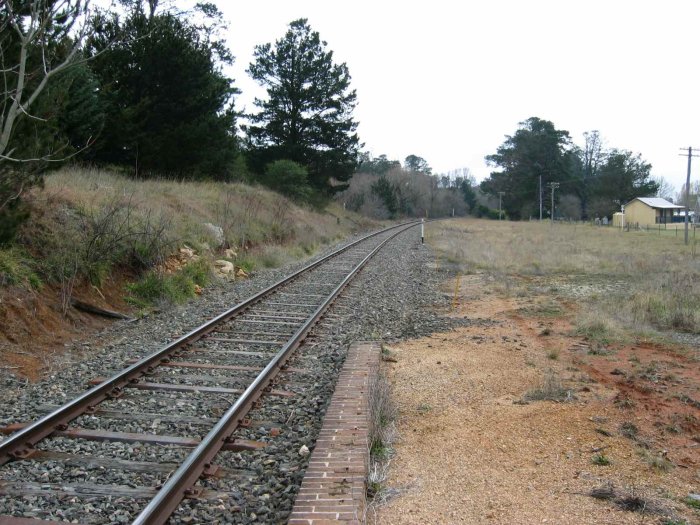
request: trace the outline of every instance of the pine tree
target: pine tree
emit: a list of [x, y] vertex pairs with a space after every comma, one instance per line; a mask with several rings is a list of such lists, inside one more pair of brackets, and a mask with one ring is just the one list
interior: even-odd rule
[[252, 124], [246, 127], [250, 148], [252, 167], [259, 173], [264, 172], [264, 166], [275, 160], [286, 159], [299, 163], [308, 169], [310, 183], [316, 189], [327, 193], [348, 187], [337, 183], [333, 188], [331, 180], [345, 182], [349, 180], [357, 164], [360, 143], [356, 132], [357, 124], [351, 117], [356, 104], [356, 92], [350, 89], [350, 75], [346, 64], [334, 64], [332, 51], [326, 51], [327, 42], [321, 41], [319, 34], [311, 29], [305, 18], [291, 23], [285, 36], [273, 45], [269, 43], [255, 47], [254, 60], [248, 70], [252, 77], [267, 89], [267, 100], [256, 99], [255, 104], [261, 111], [249, 117]]
[[[96, 21], [96, 37], [90, 41], [90, 52], [97, 53], [109, 46], [109, 51], [95, 58], [93, 66], [102, 83], [102, 95], [107, 114], [105, 129], [96, 147], [95, 161], [130, 166], [141, 176], [154, 172], [189, 177], [228, 179], [237, 153], [235, 134], [236, 116], [233, 106], [234, 95], [239, 92], [222, 72], [222, 64], [231, 62], [232, 58], [205, 26], [196, 26], [184, 17], [170, 13], [154, 14], [157, 2], [151, 2], [147, 14], [139, 1], [135, 2], [127, 18], [122, 20], [115, 16]], [[220, 13], [207, 4], [206, 16], [221, 17]]]

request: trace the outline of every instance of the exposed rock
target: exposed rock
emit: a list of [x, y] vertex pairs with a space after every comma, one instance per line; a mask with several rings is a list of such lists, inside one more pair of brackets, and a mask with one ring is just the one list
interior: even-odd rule
[[243, 268], [238, 268], [238, 270], [236, 272], [236, 276], [240, 278], [246, 278], [250, 275], [247, 274]]
[[204, 223], [203, 226], [204, 230], [210, 235], [213, 241], [215, 241], [217, 248], [223, 245], [225, 241], [224, 230], [219, 226], [215, 225], [211, 223]]
[[233, 264], [229, 261], [223, 260], [221, 259], [214, 262], [214, 266], [219, 273], [226, 275], [233, 273], [235, 268]]
[[180, 255], [181, 253], [181, 258], [191, 259], [191, 258], [195, 257], [195, 252], [193, 249], [186, 245], [185, 245], [179, 249]]
[[228, 259], [235, 259], [237, 256], [237, 252], [230, 248], [223, 250], [223, 256]]

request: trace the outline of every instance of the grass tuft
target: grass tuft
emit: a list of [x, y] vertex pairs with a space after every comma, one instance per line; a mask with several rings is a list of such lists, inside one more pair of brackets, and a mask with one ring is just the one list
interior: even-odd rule
[[595, 455], [594, 455], [592, 459], [592, 463], [599, 466], [607, 466], [611, 464], [612, 462], [604, 453], [600, 453]]
[[545, 375], [540, 386], [527, 392], [523, 397], [523, 401], [541, 401], [545, 400], [559, 402], [571, 401], [575, 399], [570, 389], [564, 388], [560, 379], [551, 369]]
[[395, 438], [395, 421], [398, 414], [398, 410], [391, 397], [390, 385], [386, 377], [378, 370], [370, 379], [368, 392], [369, 400], [369, 411], [370, 417], [368, 435], [368, 441], [370, 452], [369, 477], [367, 481], [367, 497], [372, 498], [380, 498], [383, 491], [383, 484], [388, 474], [388, 467], [392, 452], [392, 444]]
[[620, 426], [620, 432], [623, 436], [633, 440], [637, 438], [639, 431], [637, 427], [634, 423], [627, 421], [629, 422], [623, 422]]
[[674, 464], [666, 458], [662, 456], [653, 454], [648, 451], [644, 449], [640, 449], [639, 454], [643, 461], [644, 461], [655, 471], [664, 473], [670, 471], [674, 468]]
[[699, 510], [700, 510], [700, 499], [697, 498], [687, 497], [683, 499], [683, 501], [686, 505], [694, 509]]

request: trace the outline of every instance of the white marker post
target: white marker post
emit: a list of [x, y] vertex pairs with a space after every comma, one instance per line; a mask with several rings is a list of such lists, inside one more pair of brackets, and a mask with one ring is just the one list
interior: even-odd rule
[[625, 208], [624, 204], [622, 204], [621, 207], [622, 212], [621, 223], [621, 230], [624, 231], [624, 220], [625, 214], [624, 216]]
[[424, 244], [424, 220], [425, 219], [421, 218], [421, 244]]

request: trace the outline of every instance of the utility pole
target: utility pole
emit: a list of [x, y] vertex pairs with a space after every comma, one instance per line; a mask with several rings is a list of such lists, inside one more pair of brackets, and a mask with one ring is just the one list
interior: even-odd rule
[[499, 196], [499, 221], [501, 220], [502, 200], [502, 196], [506, 193], [502, 191], [500, 191], [498, 192]]
[[[688, 146], [687, 151], [688, 162], [687, 167], [686, 189], [685, 196], [685, 213], [684, 236], [685, 244], [688, 245], [689, 239], [689, 200], [691, 168], [691, 163], [692, 157], [696, 157], [700, 156], [700, 155], [693, 155], [693, 148]], [[682, 152], [686, 148], [681, 148]], [[685, 157], [685, 154], [680, 155]]]
[[551, 223], [553, 226], [554, 220], [554, 195], [555, 189], [559, 187], [560, 183], [556, 182], [552, 182], [548, 184], [551, 188]]
[[542, 176], [540, 173], [539, 178], [539, 220], [542, 221], [543, 215], [543, 203], [542, 182]]

